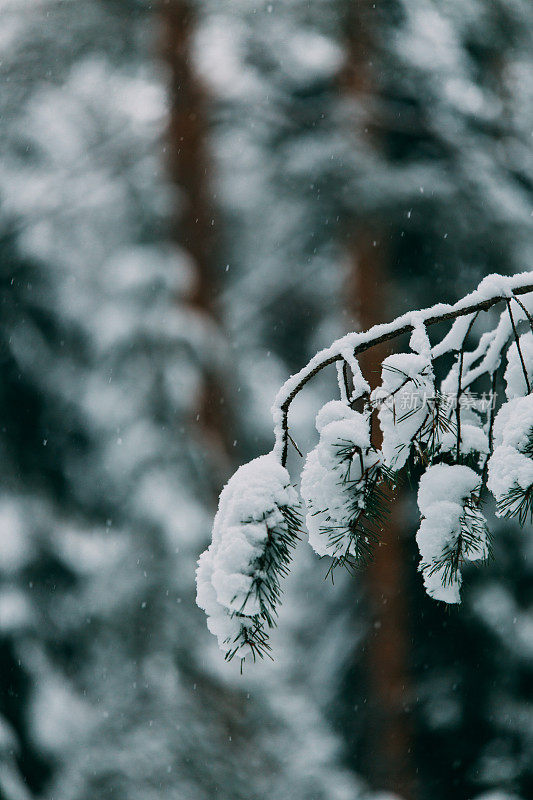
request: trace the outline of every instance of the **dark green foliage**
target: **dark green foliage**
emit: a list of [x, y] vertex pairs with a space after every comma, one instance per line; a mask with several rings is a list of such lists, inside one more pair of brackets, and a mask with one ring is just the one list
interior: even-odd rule
[[533, 521], [533, 485], [525, 489], [516, 484], [498, 502], [497, 507], [499, 515], [511, 519], [516, 518], [521, 526], [525, 525], [528, 520]]

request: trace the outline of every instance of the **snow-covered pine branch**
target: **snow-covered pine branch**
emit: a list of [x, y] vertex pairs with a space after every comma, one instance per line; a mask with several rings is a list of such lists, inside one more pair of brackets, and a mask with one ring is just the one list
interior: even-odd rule
[[[488, 490], [495, 497], [498, 516], [516, 517], [522, 525], [533, 513], [533, 271], [511, 276], [487, 276], [476, 290], [453, 305], [442, 304], [409, 313], [364, 332], [348, 334], [317, 354], [280, 388], [273, 407], [275, 444], [272, 452], [239, 468], [222, 492], [211, 545], [200, 558], [197, 574], [198, 604], [208, 614], [208, 624], [228, 659], [262, 656], [269, 651], [268, 631], [275, 623], [283, 578], [288, 572], [292, 550], [301, 530], [299, 499], [286, 468], [289, 434], [288, 413], [292, 401], [314, 375], [336, 362], [340, 397], [329, 401], [317, 414], [318, 444], [306, 457], [301, 479], [301, 492], [310, 544], [319, 555], [331, 557], [330, 569], [339, 564], [352, 569], [366, 564], [386, 522], [395, 487], [405, 470], [419, 480], [418, 501], [421, 519], [416, 539], [421, 557], [419, 568], [429, 596], [450, 603], [460, 603], [461, 567], [466, 562], [486, 559], [490, 553], [490, 536], [481, 507]], [[359, 367], [357, 355], [373, 346], [410, 332], [409, 352], [391, 354], [382, 362], [382, 382], [372, 392]], [[480, 313], [500, 304], [501, 309], [494, 326], [474, 337]], [[447, 333], [432, 345], [428, 328], [447, 321], [452, 323]], [[505, 400], [499, 403], [495, 389], [505, 355]], [[454, 362], [444, 375], [435, 362], [451, 353]], [[381, 442], [378, 448], [372, 434], [373, 420], [380, 424]], [[476, 402], [471, 388], [475, 386], [482, 401]]]

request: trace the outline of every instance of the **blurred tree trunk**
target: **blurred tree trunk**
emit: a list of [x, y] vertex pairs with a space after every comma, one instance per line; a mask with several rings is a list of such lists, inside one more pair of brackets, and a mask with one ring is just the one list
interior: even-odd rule
[[[380, 543], [365, 573], [365, 578], [370, 617], [367, 645], [368, 729], [365, 733], [365, 759], [370, 779], [376, 788], [385, 788], [397, 793], [406, 800], [414, 797], [414, 783], [412, 771], [411, 726], [406, 708], [409, 698], [409, 639], [407, 619], [406, 584], [403, 565], [407, 562], [402, 539], [403, 525], [400, 499], [397, 494], [392, 500], [391, 513]], [[348, 307], [361, 330], [387, 320], [386, 309], [392, 307], [389, 298], [392, 289], [384, 252], [373, 235], [360, 234], [355, 241], [351, 255], [351, 270], [347, 293]], [[373, 388], [380, 382], [381, 362], [391, 351], [385, 344], [361, 354], [360, 362], [363, 373]], [[374, 425], [373, 437], [375, 446], [380, 447], [380, 430]]]
[[[167, 134], [167, 165], [171, 180], [178, 190], [178, 194], [171, 233], [176, 242], [190, 254], [194, 263], [194, 284], [189, 297], [189, 303], [192, 308], [210, 317], [216, 326], [220, 326], [220, 316], [216, 301], [217, 287], [215, 268], [215, 221], [210, 186], [210, 162], [206, 148], [208, 98], [194, 69], [193, 40], [195, 29], [195, 11], [193, 3], [183, 0], [161, 0], [162, 37], [161, 48], [162, 56], [169, 69], [168, 90], [170, 113]], [[198, 403], [198, 423], [209, 445], [219, 471], [218, 483], [226, 479], [234, 461], [233, 428], [230, 406], [227, 402], [221, 364], [217, 362], [223, 353], [223, 346], [214, 348], [214, 358], [204, 371], [204, 383]], [[216, 339], [220, 344], [224, 338], [219, 334]]]
[[[410, 719], [405, 709], [409, 698], [408, 678], [409, 642], [404, 565], [406, 561], [402, 540], [401, 503], [395, 497], [388, 524], [365, 575], [370, 615], [367, 649], [368, 726], [364, 738], [364, 760], [368, 776], [375, 788], [388, 789], [409, 800], [415, 796]], [[394, 317], [393, 286], [388, 263], [390, 258], [385, 242], [386, 234], [381, 220], [359, 222], [357, 232], [351, 239], [346, 297], [347, 309], [355, 323], [363, 330]], [[375, 13], [375, 5], [365, 0], [351, 6], [348, 35], [348, 57], [343, 79], [345, 90], [357, 101], [368, 107], [374, 89], [371, 72], [373, 57], [371, 30], [371, 15]], [[381, 345], [361, 354], [360, 361], [362, 370], [372, 389], [381, 382], [381, 361], [391, 352], [390, 345]], [[374, 146], [380, 146], [375, 127], [370, 114], [363, 124]], [[374, 425], [374, 446], [380, 447], [381, 435], [378, 426]]]
[[191, 3], [186, 0], [164, 0], [160, 6], [163, 23], [162, 53], [169, 70], [168, 92], [170, 107], [170, 114], [167, 135], [167, 164], [171, 180], [179, 190], [180, 195], [175, 212], [173, 234], [176, 240], [194, 259], [196, 271], [195, 286], [191, 295], [191, 303], [210, 314], [215, 315], [215, 290], [213, 282], [213, 218], [208, 176], [209, 164], [205, 143], [206, 133], [206, 111], [207, 99], [202, 86], [194, 71], [192, 49], [195, 26], [194, 10]]

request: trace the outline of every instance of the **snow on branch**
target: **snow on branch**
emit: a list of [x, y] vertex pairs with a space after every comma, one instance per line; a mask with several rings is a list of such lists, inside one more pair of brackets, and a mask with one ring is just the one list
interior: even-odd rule
[[[422, 520], [416, 538], [421, 557], [419, 568], [429, 596], [450, 603], [460, 603], [461, 569], [466, 562], [485, 560], [491, 553], [489, 533], [481, 507], [488, 490], [494, 495], [499, 516], [514, 517], [523, 525], [533, 513], [533, 271], [511, 276], [488, 275], [474, 291], [452, 305], [442, 304], [404, 314], [392, 322], [344, 336], [317, 354], [280, 388], [273, 407], [275, 444], [272, 452], [240, 468], [222, 492], [210, 547], [200, 558], [197, 575], [198, 603], [208, 614], [208, 624], [228, 658], [264, 655], [269, 650], [268, 631], [275, 623], [282, 579], [288, 571], [292, 549], [301, 531], [298, 496], [286, 469], [290, 437], [288, 419], [290, 403], [316, 373], [336, 362], [341, 399], [329, 401], [317, 414], [318, 445], [307, 455], [301, 478], [301, 492], [310, 544], [320, 556], [330, 557], [330, 570], [339, 564], [354, 570], [368, 561], [386, 523], [396, 486], [406, 470], [419, 481], [418, 504]], [[362, 373], [356, 357], [367, 349], [410, 332], [409, 351], [388, 356], [382, 363], [382, 383], [372, 390]], [[502, 309], [494, 327], [474, 336], [480, 313], [500, 304]], [[428, 327], [451, 320], [449, 331], [432, 346]], [[499, 403], [495, 392], [505, 351], [505, 402]], [[445, 374], [436, 362], [443, 356], [453, 356], [453, 364]], [[380, 444], [376, 444], [373, 420], [380, 424]]]
[[291, 553], [298, 537], [300, 522], [296, 492], [290, 484], [289, 475], [271, 453], [240, 467], [222, 491], [218, 511], [214, 522], [212, 543], [200, 558], [197, 573], [197, 603], [208, 615], [208, 627], [216, 636], [229, 661], [237, 654], [243, 661], [248, 654], [254, 658], [268, 654], [268, 629], [275, 624], [276, 610], [280, 597], [280, 579], [287, 574]]
[[[272, 410], [275, 428], [275, 452], [280, 454], [281, 462], [285, 464], [288, 444], [287, 435], [287, 414], [292, 401], [310, 379], [325, 367], [343, 358], [342, 351], [350, 351], [354, 357], [378, 344], [391, 340], [412, 330], [417, 322], [422, 323], [427, 327], [437, 323], [486, 310], [510, 297], [529, 293], [533, 291], [533, 272], [526, 272], [511, 276], [490, 275], [483, 280], [475, 291], [466, 296], [453, 305], [440, 303], [422, 311], [408, 312], [390, 323], [376, 325], [365, 332], [352, 332], [337, 340], [329, 347], [319, 352], [297, 373], [289, 378], [280, 389], [276, 397]], [[446, 352], [456, 349], [462, 327], [453, 329], [453, 334], [446, 343]], [[488, 372], [496, 359], [495, 357], [491, 362], [485, 365]]]

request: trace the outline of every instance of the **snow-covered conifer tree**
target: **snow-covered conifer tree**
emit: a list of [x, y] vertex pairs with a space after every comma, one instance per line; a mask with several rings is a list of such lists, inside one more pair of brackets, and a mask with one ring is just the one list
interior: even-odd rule
[[[525, 4], [403, 2], [389, 3], [310, 3], [218, 4], [206, 21], [216, 32], [217, 49], [206, 49], [201, 38], [198, 52], [220, 100], [213, 120], [214, 144], [224, 182], [218, 194], [232, 233], [220, 269], [228, 269], [230, 323], [241, 354], [253, 349], [237, 382], [242, 399], [239, 440], [249, 431], [249, 457], [269, 448], [268, 411], [263, 402], [265, 384], [274, 397], [276, 377], [298, 367], [328, 335], [342, 333], [343, 309], [359, 302], [353, 287], [343, 284], [343, 252], [366, 274], [367, 287], [375, 279], [370, 266], [380, 260], [391, 283], [379, 288], [384, 299], [381, 319], [440, 300], [453, 301], [489, 272], [519, 272], [532, 262], [528, 147], [531, 111], [527, 82], [517, 77], [528, 71], [532, 15]], [[453, 782], [470, 798], [482, 787], [523, 786], [527, 737], [516, 714], [508, 715], [518, 753], [506, 757], [519, 779], [501, 778], [491, 766], [506, 735], [495, 709], [494, 684], [505, 686], [508, 708], [527, 701], [523, 691], [524, 657], [511, 653], [477, 599], [488, 587], [506, 597], [506, 608], [527, 610], [528, 557], [523, 537], [505, 525], [493, 545], [499, 557], [478, 570], [466, 564], [462, 607], [451, 614], [424, 597], [420, 575], [410, 564], [420, 559], [413, 531], [419, 513], [403, 501], [406, 595], [409, 629], [405, 643], [413, 674], [410, 693], [403, 704], [414, 732], [415, 763], [423, 789], [446, 797], [450, 763], [457, 763], [459, 750], [466, 756], [453, 772]], [[336, 575], [336, 591], [311, 589], [320, 575], [300, 552], [295, 565], [301, 591], [298, 617], [289, 611], [287, 621], [300, 626], [305, 647], [315, 646], [308, 679], [350, 746], [350, 763], [368, 775], [375, 755], [362, 740], [370, 726], [365, 631], [375, 635], [361, 596], [362, 581], [347, 581]], [[320, 379], [295, 405], [291, 432], [300, 448], [313, 445], [299, 420], [309, 416], [309, 405], [327, 401], [327, 387]], [[361, 67], [354, 75], [358, 94], [346, 90], [345, 70], [354, 38]], [[319, 33], [323, 47], [299, 47], [301, 30]], [[484, 655], [485, 671], [480, 674], [473, 641]], [[368, 250], [352, 255], [360, 231]], [[321, 82], [310, 62], [319, 63], [324, 56]], [[361, 17], [368, 35], [361, 51]], [[498, 659], [513, 666], [508, 674], [497, 665]], [[311, 263], [307, 263], [306, 236], [312, 246]], [[433, 709], [451, 709], [442, 719]], [[289, 463], [297, 465], [299, 457], [294, 450]], [[245, 396], [246, 386], [261, 387]], [[426, 739], [435, 744], [425, 753]]]
[[[9, 800], [51, 794], [66, 798], [121, 795], [146, 799], [167, 792], [184, 798], [315, 797], [356, 797], [359, 785], [339, 767], [334, 739], [312, 706], [279, 685], [270, 698], [264, 689], [220, 673], [210, 656], [211, 642], [194, 601], [194, 564], [206, 537], [214, 482], [212, 465], [195, 419], [205, 373], [224, 356], [214, 321], [192, 306], [196, 266], [189, 253], [163, 236], [173, 188], [165, 180], [160, 136], [166, 121], [165, 84], [155, 63], [155, 19], [137, 3], [85, 3], [82, 16], [76, 4], [53, 2], [8, 4], [2, 64], [7, 74], [2, 123], [7, 155], [1, 173], [3, 315], [1, 329], [4, 376], [2, 387], [2, 524], [0, 620], [2, 627], [1, 655], [9, 683], [2, 699], [1, 791]], [[301, 753], [319, 742], [313, 766], [306, 765]]]

